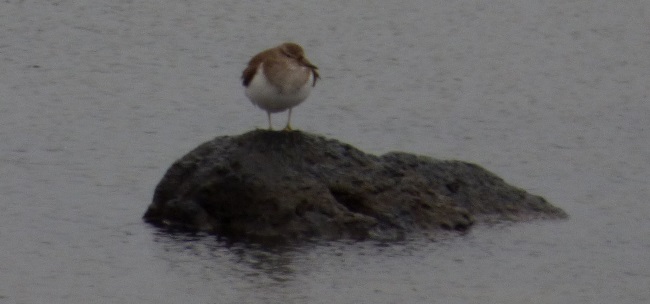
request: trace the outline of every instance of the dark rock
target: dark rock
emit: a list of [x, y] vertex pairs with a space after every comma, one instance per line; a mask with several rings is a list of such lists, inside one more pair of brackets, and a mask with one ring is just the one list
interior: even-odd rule
[[145, 220], [155, 224], [175, 228], [205, 231], [232, 238], [259, 241], [282, 241], [314, 238], [331, 239], [349, 238], [358, 239], [402, 239], [409, 233], [447, 230], [466, 231], [477, 220], [518, 220], [536, 218], [566, 218], [564, 211], [551, 205], [542, 198], [508, 185], [500, 178], [476, 165], [458, 161], [444, 161], [403, 153], [390, 153], [380, 157], [363, 153], [350, 145], [326, 138], [297, 131], [283, 132], [256, 130], [237, 136], [222, 136], [203, 144], [173, 164], [156, 188], [153, 201], [144, 215]]

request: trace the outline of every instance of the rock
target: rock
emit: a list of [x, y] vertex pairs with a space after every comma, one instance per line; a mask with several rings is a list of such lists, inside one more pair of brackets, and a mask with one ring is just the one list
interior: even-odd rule
[[201, 145], [174, 163], [155, 189], [153, 201], [143, 218], [153, 224], [174, 228], [204, 231], [232, 238], [265, 242], [301, 240], [317, 238], [333, 240], [342, 238], [396, 240], [418, 232], [465, 231], [477, 221], [518, 220], [537, 218], [564, 218], [566, 214], [543, 199], [507, 184], [499, 177], [474, 164], [457, 161], [443, 161], [405, 153], [389, 153], [379, 157], [365, 153], [345, 143], [298, 131], [284, 132], [257, 130], [237, 136], [218, 137]]

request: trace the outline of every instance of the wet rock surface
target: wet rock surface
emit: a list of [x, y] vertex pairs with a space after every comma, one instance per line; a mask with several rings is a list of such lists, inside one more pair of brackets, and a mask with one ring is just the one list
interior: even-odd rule
[[297, 131], [283, 132], [256, 130], [237, 136], [218, 137], [201, 145], [174, 163], [155, 189], [153, 201], [144, 215], [144, 220], [157, 225], [176, 229], [204, 231], [233, 239], [271, 242], [313, 239], [367, 239], [398, 240], [419, 232], [434, 233], [441, 231], [465, 231], [478, 221], [523, 220], [538, 218], [566, 218], [565, 212], [549, 203], [543, 198], [507, 184], [499, 177], [474, 164], [458, 161], [443, 161], [421, 156], [398, 152], [377, 156], [365, 153], [347, 144], [320, 136]]

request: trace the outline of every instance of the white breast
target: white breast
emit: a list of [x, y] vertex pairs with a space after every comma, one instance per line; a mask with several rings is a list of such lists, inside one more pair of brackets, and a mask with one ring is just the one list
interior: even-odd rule
[[252, 103], [265, 110], [272, 113], [285, 111], [296, 106], [305, 100], [309, 95], [311, 91], [313, 82], [313, 73], [309, 73], [309, 79], [305, 84], [297, 88], [290, 85], [292, 81], [288, 81], [286, 86], [280, 87], [276, 87], [268, 81], [263, 72], [263, 64], [260, 64], [257, 72], [249, 84], [246, 88], [245, 93]]

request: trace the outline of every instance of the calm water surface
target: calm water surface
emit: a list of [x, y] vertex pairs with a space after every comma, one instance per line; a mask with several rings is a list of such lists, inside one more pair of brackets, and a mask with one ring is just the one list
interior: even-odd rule
[[[387, 1], [370, 6], [367, 1], [281, 1], [271, 5], [248, 1], [28, 1], [8, 0], [0, 4], [0, 303], [650, 303], [650, 130], [650, 1], [560, 0], [532, 1]], [[303, 130], [336, 138], [376, 154], [399, 150], [441, 158], [474, 161], [524, 189], [545, 197], [571, 214], [571, 219], [476, 228], [465, 236], [429, 241], [419, 240], [396, 244], [338, 242], [272, 250], [242, 245], [229, 245], [211, 236], [167, 235], [143, 223], [140, 218], [150, 202], [154, 187], [172, 162], [197, 145], [216, 136], [238, 134], [266, 125], [266, 115], [245, 99], [238, 77], [250, 55], [287, 39], [303, 44], [311, 61], [319, 65], [323, 77], [307, 102], [294, 110], [292, 125]], [[274, 120], [279, 126], [287, 116], [279, 114]]]

